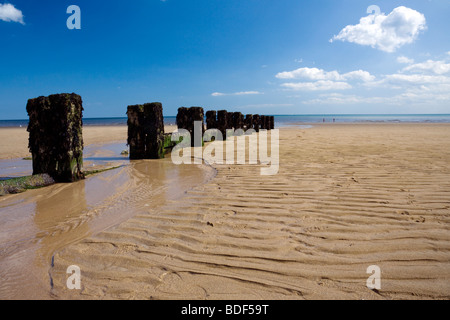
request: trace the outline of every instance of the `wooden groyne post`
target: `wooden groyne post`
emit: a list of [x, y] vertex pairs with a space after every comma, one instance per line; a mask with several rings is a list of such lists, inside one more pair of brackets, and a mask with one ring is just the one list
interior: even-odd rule
[[82, 171], [83, 161], [83, 154], [82, 117], [83, 110], [82, 99], [79, 95], [73, 93], [71, 94], [57, 94], [28, 100], [26, 108], [29, 116], [29, 123], [27, 131], [29, 132], [29, 149], [32, 155], [33, 165], [33, 175], [46, 173], [52, 177], [56, 182], [72, 182], [85, 178]]
[[218, 122], [217, 121], [217, 112], [215, 111], [207, 111], [206, 114], [206, 125], [208, 130], [211, 129], [217, 129]]
[[241, 112], [234, 112], [233, 115], [233, 126], [235, 130], [242, 129], [244, 128], [244, 118]]
[[128, 144], [130, 147], [130, 159], [134, 160], [143, 159], [163, 159], [165, 154], [164, 145], [165, 141], [164, 132], [163, 108], [161, 103], [157, 102], [138, 105], [128, 106], [127, 114], [128, 116]]
[[201, 122], [202, 133], [202, 138], [205, 132], [204, 119], [204, 109], [200, 107], [193, 107], [189, 108], [181, 107], [178, 111], [177, 119], [176, 120], [178, 128], [188, 130], [191, 136], [191, 145], [194, 147], [200, 145], [196, 145], [194, 137], [194, 123], [197, 121]]
[[260, 115], [256, 114], [257, 115], [253, 115], [253, 129], [257, 132], [259, 132], [261, 127], [261, 122]]
[[245, 118], [245, 123], [244, 121], [245, 128], [246, 130], [253, 129], [253, 115], [251, 114], [247, 114]]
[[226, 131], [228, 128], [228, 120], [227, 122], [228, 117], [227, 116], [228, 112], [225, 110], [221, 110], [217, 112], [217, 128], [222, 134], [224, 141], [226, 138]]

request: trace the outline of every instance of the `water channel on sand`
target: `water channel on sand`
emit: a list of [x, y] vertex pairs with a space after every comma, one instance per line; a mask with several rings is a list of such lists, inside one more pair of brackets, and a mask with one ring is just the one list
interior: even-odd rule
[[[178, 166], [173, 164], [170, 159], [154, 160], [130, 161], [119, 153], [126, 148], [121, 144], [101, 145], [85, 148], [85, 169], [90, 170], [105, 167], [122, 166], [113, 170], [90, 176], [85, 180], [70, 184], [56, 184], [42, 189], [30, 190], [21, 194], [0, 197], [0, 299], [43, 299], [50, 298], [51, 281], [48, 273], [54, 253], [68, 245], [121, 223], [142, 211], [148, 211], [181, 197], [188, 190], [211, 179], [215, 173], [213, 169], [205, 166], [185, 165]], [[31, 174], [31, 161], [19, 160], [0, 160], [0, 179]]]

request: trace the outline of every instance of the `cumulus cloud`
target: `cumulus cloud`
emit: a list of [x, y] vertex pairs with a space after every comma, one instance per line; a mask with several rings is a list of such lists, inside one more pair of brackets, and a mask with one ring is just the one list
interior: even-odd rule
[[[409, 65], [395, 73], [381, 75], [377, 76], [377, 81], [364, 82], [364, 85], [373, 89], [384, 89], [384, 96], [362, 95], [357, 95], [352, 92], [348, 94], [343, 94], [336, 92], [321, 94], [312, 99], [301, 102], [310, 105], [333, 105], [356, 104], [377, 104], [400, 105], [413, 105], [432, 106], [438, 104], [447, 106], [450, 101], [450, 63], [443, 61], [428, 60], [423, 62]], [[309, 88], [310, 85], [303, 84], [302, 88]], [[336, 91], [339, 88], [332, 88]], [[369, 94], [375, 91], [368, 91]], [[359, 94], [363, 93], [360, 90]]]
[[19, 22], [17, 23], [25, 24], [23, 19], [23, 15], [21, 11], [15, 8], [12, 4], [7, 3], [5, 4], [0, 4], [0, 20], [2, 20], [6, 22]]
[[215, 97], [224, 96], [232, 96], [249, 95], [255, 95], [264, 94], [258, 91], [242, 91], [244, 92], [227, 93], [215, 92], [211, 94], [211, 95]]
[[279, 79], [294, 79], [319, 80], [343, 81], [352, 80], [372, 81], [375, 77], [370, 74], [369, 72], [361, 70], [353, 71], [348, 73], [342, 74], [336, 71], [326, 71], [322, 69], [314, 68], [306, 68], [300, 68], [292, 71], [280, 72], [275, 76]]
[[336, 40], [344, 41], [372, 47], [387, 52], [394, 52], [399, 48], [407, 44], [413, 43], [417, 38], [421, 31], [426, 30], [426, 20], [423, 14], [415, 10], [402, 6], [395, 8], [389, 15], [381, 14], [374, 14], [361, 18], [359, 24], [355, 25], [348, 25], [329, 41], [333, 42]]
[[450, 63], [446, 63], [445, 61], [439, 61], [429, 60], [421, 63], [413, 64], [403, 69], [404, 72], [419, 72], [428, 73], [426, 72], [433, 73], [439, 75], [450, 73]]
[[283, 83], [281, 86], [288, 89], [293, 90], [317, 91], [338, 90], [342, 90], [351, 89], [352, 87], [351, 85], [345, 82], [339, 82], [327, 80], [319, 80], [321, 81], [311, 82], [289, 83]]
[[397, 62], [403, 64], [410, 64], [414, 63], [414, 59], [410, 59], [410, 58], [403, 56], [401, 56], [397, 58]]
[[326, 71], [322, 69], [305, 67], [290, 71], [281, 72], [276, 75], [276, 78], [284, 80], [303, 80], [303, 82], [290, 82], [281, 84], [281, 86], [289, 90], [317, 91], [336, 90], [346, 90], [354, 87], [348, 82], [358, 82], [369, 83], [375, 80], [375, 77], [368, 72], [363, 70], [357, 70], [342, 74], [337, 71]]

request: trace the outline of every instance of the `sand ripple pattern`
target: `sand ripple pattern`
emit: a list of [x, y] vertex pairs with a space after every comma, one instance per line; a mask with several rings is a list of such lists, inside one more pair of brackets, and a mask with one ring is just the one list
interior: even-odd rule
[[[356, 125], [322, 126], [306, 130], [282, 129], [280, 145], [281, 154], [280, 174], [269, 177], [259, 176], [259, 166], [216, 166], [218, 174], [213, 180], [190, 191], [183, 199], [154, 210], [145, 210], [120, 225], [68, 247], [55, 256], [55, 265], [51, 272], [55, 284], [52, 293], [55, 298], [102, 299], [409, 299], [449, 299], [450, 292], [450, 125], [397, 125], [385, 124], [360, 127]], [[69, 291], [65, 287], [67, 265], [79, 265], [82, 271], [82, 291]], [[382, 288], [378, 291], [368, 290], [366, 268], [377, 264], [382, 270]]]

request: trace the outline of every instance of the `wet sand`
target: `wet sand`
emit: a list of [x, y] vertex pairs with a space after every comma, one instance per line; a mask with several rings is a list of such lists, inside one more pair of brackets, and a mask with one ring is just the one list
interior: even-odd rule
[[[450, 124], [329, 124], [306, 129], [286, 128], [280, 132], [280, 172], [274, 176], [260, 176], [260, 165], [214, 165], [218, 172], [215, 178], [190, 190], [182, 199], [154, 208], [140, 208], [133, 217], [118, 225], [58, 250], [49, 273], [53, 279], [52, 298], [62, 299], [450, 299]], [[66, 287], [66, 268], [71, 265], [80, 266], [82, 274], [82, 290], [69, 291]], [[366, 288], [367, 268], [374, 264], [381, 268], [381, 290], [373, 291]]]
[[[59, 184], [36, 190], [30, 190], [22, 194], [0, 197], [0, 299], [53, 299], [50, 290], [52, 285], [49, 270], [52, 265], [52, 257], [56, 251], [125, 221], [146, 208], [157, 208], [182, 197], [186, 191], [195, 186], [209, 181], [215, 174], [215, 170], [206, 166], [176, 166], [168, 159], [153, 161], [131, 161], [119, 154], [126, 147], [125, 142], [126, 136], [113, 136], [118, 127], [103, 128], [99, 132], [94, 130], [97, 137], [87, 141], [96, 142], [85, 147], [85, 169], [95, 169], [120, 166], [120, 168], [95, 175], [73, 184]], [[31, 174], [31, 161], [17, 160], [0, 160], [0, 173], [15, 176]], [[26, 144], [20, 136], [10, 137], [18, 143]], [[102, 144], [98, 142], [110, 142], [117, 139], [122, 142]], [[94, 133], [88, 128], [89, 133]]]

